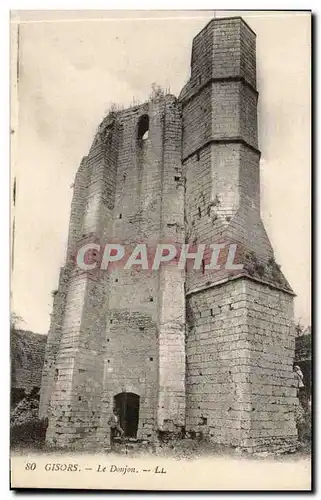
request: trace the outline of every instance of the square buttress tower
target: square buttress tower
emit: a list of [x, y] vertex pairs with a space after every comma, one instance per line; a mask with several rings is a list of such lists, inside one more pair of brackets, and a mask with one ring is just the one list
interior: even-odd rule
[[297, 401], [292, 368], [294, 353], [293, 308], [293, 292], [274, 259], [273, 250], [260, 217], [260, 182], [257, 128], [256, 51], [256, 35], [241, 18], [212, 19], [193, 41], [190, 79], [180, 94], [183, 118], [182, 160], [186, 175], [186, 196], [185, 200], [186, 230], [190, 244], [237, 243], [237, 261], [245, 266], [234, 273], [224, 268], [210, 273], [203, 270], [190, 272], [186, 275], [186, 300], [187, 318], [186, 341], [186, 427], [188, 431], [200, 432], [209, 436], [213, 441], [254, 451], [269, 449], [282, 450], [294, 448], [297, 438], [294, 412]]

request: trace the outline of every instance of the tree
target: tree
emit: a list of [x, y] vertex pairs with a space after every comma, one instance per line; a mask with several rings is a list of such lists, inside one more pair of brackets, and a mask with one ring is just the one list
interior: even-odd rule
[[15, 364], [13, 357], [13, 352], [18, 349], [17, 348], [17, 344], [18, 340], [17, 336], [18, 326], [19, 323], [24, 323], [24, 322], [23, 318], [14, 312], [12, 310], [10, 318], [10, 351], [11, 379], [11, 387], [13, 387], [15, 383], [16, 379], [16, 375]]
[[150, 100], [157, 100], [162, 98], [165, 96], [165, 92], [163, 88], [159, 85], [155, 83], [152, 83], [151, 88], [152, 86], [152, 90], [149, 97], [150, 97]]
[[302, 325], [299, 320], [295, 326], [296, 337], [301, 337], [299, 336], [303, 335], [304, 329], [303, 325]]
[[23, 318], [14, 312], [12, 310], [10, 318], [10, 327], [11, 331], [16, 331], [18, 328], [18, 324], [20, 323], [24, 323], [24, 322]]

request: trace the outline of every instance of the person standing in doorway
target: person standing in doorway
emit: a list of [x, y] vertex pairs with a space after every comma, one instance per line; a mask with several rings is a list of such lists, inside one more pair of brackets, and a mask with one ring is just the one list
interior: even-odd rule
[[121, 428], [119, 418], [118, 412], [116, 408], [114, 408], [112, 413], [108, 421], [108, 424], [110, 428], [110, 445], [112, 449], [114, 447], [115, 437], [119, 435], [122, 437], [124, 436], [124, 430]]

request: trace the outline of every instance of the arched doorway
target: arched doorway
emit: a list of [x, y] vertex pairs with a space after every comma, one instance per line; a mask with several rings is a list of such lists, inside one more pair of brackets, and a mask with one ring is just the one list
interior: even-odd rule
[[136, 437], [137, 433], [139, 417], [139, 403], [140, 397], [133, 393], [127, 392], [123, 392], [118, 394], [114, 398], [114, 405], [118, 412], [120, 419], [120, 425], [124, 431], [126, 437]]

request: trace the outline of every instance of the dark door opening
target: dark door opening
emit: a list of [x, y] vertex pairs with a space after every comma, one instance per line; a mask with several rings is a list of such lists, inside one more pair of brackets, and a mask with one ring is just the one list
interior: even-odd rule
[[138, 424], [139, 418], [139, 401], [140, 397], [133, 393], [124, 392], [117, 394], [114, 398], [114, 403], [119, 415], [120, 421], [120, 425], [124, 431], [126, 437], [131, 437], [135, 438], [137, 435]]

